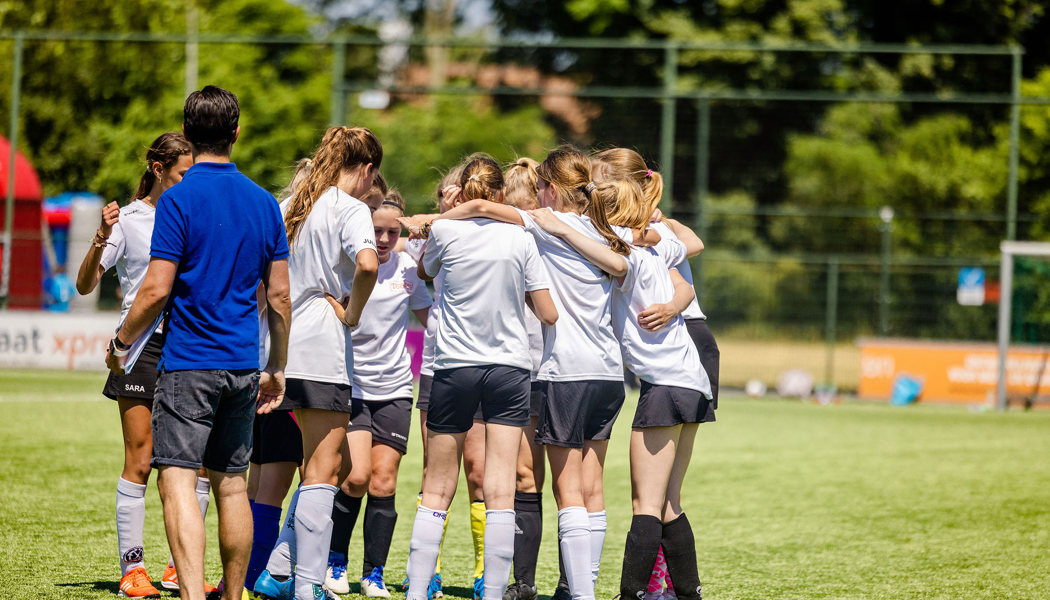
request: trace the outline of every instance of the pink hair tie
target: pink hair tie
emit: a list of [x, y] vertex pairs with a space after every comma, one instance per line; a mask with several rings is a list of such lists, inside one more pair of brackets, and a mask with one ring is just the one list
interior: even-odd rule
[[653, 171], [651, 169], [647, 169], [647, 171], [645, 177], [648, 179], [650, 179], [652, 175]]

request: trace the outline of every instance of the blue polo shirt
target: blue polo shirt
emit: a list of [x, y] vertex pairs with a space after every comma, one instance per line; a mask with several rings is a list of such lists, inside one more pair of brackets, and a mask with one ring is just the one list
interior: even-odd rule
[[189, 169], [180, 183], [168, 189], [158, 201], [151, 245], [151, 257], [176, 261], [178, 267], [166, 310], [168, 316], [165, 341], [159, 368], [166, 371], [193, 369], [246, 369], [259, 367], [258, 335], [259, 325], [256, 290], [270, 262], [289, 257], [283, 220], [278, 204], [272, 195], [239, 172], [234, 163], [197, 163]]

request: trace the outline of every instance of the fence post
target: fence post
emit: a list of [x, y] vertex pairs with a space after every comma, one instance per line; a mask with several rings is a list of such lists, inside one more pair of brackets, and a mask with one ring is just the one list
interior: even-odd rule
[[24, 36], [19, 32], [14, 39], [12, 84], [9, 129], [9, 140], [10, 146], [3, 240], [3, 256], [0, 268], [0, 309], [7, 310], [9, 301], [10, 271], [12, 248], [12, 236], [14, 215], [16, 159], [17, 155], [21, 85]]
[[1020, 106], [1022, 67], [1022, 48], [1015, 46], [1012, 49], [1012, 100], [1010, 110], [1010, 134], [1007, 212], [1007, 225], [1006, 240], [1016, 240], [1018, 200], [1019, 140], [1020, 128]]
[[829, 258], [827, 265], [826, 313], [825, 335], [827, 343], [824, 384], [835, 385], [834, 366], [835, 347], [837, 336], [837, 313], [839, 278], [839, 264], [837, 258]]
[[[710, 116], [710, 101], [704, 97], [697, 101], [697, 142], [695, 151], [696, 155], [695, 161], [697, 195], [696, 200], [696, 213], [693, 226], [702, 240], [705, 239], [708, 220], [706, 206], [709, 180]], [[697, 291], [698, 301], [702, 298], [703, 286], [703, 252], [695, 260], [695, 287]]]
[[330, 109], [329, 126], [337, 126], [341, 125], [346, 121], [347, 111], [346, 92], [344, 82], [345, 75], [346, 43], [345, 38], [339, 37], [332, 40], [332, 76], [330, 100]]
[[660, 150], [660, 169], [664, 182], [663, 194], [661, 201], [661, 209], [666, 215], [671, 215], [674, 171], [675, 122], [676, 118], [676, 98], [674, 94], [677, 86], [677, 74], [678, 48], [676, 44], [669, 41], [665, 47], [665, 61], [663, 79]]
[[890, 295], [889, 284], [889, 274], [891, 255], [892, 223], [894, 216], [894, 210], [888, 206], [883, 206], [879, 211], [881, 238], [880, 282], [879, 301], [879, 333], [881, 337], [886, 337], [888, 333]]
[[185, 97], [198, 89], [199, 63], [199, 44], [198, 40], [199, 26], [199, 15], [196, 2], [190, 1], [187, 6], [186, 17], [187, 40], [185, 46], [185, 55], [186, 59], [185, 70]]

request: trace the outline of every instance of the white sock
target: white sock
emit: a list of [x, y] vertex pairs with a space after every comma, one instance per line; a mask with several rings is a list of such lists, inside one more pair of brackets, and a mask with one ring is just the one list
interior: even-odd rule
[[295, 580], [296, 598], [312, 599], [312, 585], [322, 585], [325, 580], [328, 554], [330, 549], [332, 529], [332, 512], [335, 495], [339, 489], [326, 483], [302, 486], [295, 516], [296, 575]]
[[147, 488], [146, 484], [136, 484], [119, 477], [117, 485], [116, 506], [116, 518], [118, 542], [118, 547], [122, 577], [135, 568], [144, 566], [143, 558], [144, 552], [143, 546], [145, 510], [145, 493]]
[[297, 488], [291, 499], [277, 542], [267, 562], [266, 569], [272, 576], [291, 577], [296, 560], [295, 533], [295, 516], [301, 488]]
[[573, 506], [558, 510], [558, 522], [559, 542], [567, 580], [573, 600], [594, 600], [594, 588], [591, 575], [590, 521], [585, 507]]
[[406, 600], [427, 600], [427, 590], [435, 571], [444, 529], [444, 524], [449, 512], [430, 509], [420, 505], [417, 509], [411, 536], [407, 570], [406, 574], [409, 580], [409, 586], [406, 596]]
[[196, 495], [201, 512], [202, 518], [206, 518], [210, 500], [210, 480], [205, 477], [198, 477], [196, 488]]
[[591, 533], [590, 537], [591, 549], [591, 567], [592, 583], [596, 581], [599, 573], [602, 552], [607, 530], [607, 513], [603, 509], [602, 511], [588, 514]]
[[515, 510], [486, 510], [486, 521], [484, 533], [484, 600], [501, 600], [506, 589], [510, 575], [514, 552], [515, 520]]

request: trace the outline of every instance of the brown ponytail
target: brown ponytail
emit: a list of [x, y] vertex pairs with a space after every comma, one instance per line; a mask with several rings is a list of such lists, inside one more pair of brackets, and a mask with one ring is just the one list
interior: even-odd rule
[[612, 231], [607, 214], [611, 208], [617, 206], [625, 201], [630, 202], [637, 201], [641, 194], [641, 190], [637, 184], [628, 180], [610, 180], [597, 185], [590, 193], [591, 202], [588, 214], [594, 227], [606, 241], [613, 252], [626, 256], [631, 253], [630, 245]]
[[539, 178], [556, 186], [558, 205], [558, 210], [570, 210], [584, 214], [588, 208], [590, 201], [584, 190], [591, 181], [591, 164], [588, 158], [577, 149], [570, 146], [563, 146], [551, 151], [542, 163], [537, 166], [536, 170]]
[[461, 197], [462, 202], [478, 199], [483, 199], [495, 202], [500, 202], [504, 184], [503, 174], [498, 163], [491, 157], [487, 155], [473, 155], [472, 159], [466, 164], [460, 176], [459, 186], [462, 188]]
[[301, 228], [317, 199], [338, 181], [343, 172], [370, 163], [378, 170], [381, 164], [383, 153], [381, 144], [371, 131], [362, 127], [352, 127], [338, 126], [329, 129], [325, 134], [320, 145], [312, 158], [312, 165], [305, 181], [293, 192], [285, 213], [285, 222], [288, 241], [290, 246], [294, 243]]
[[154, 163], [160, 163], [163, 170], [168, 170], [176, 164], [181, 156], [190, 154], [190, 146], [183, 134], [175, 132], [166, 132], [155, 139], [148, 149], [146, 155], [146, 169], [140, 180], [138, 187], [132, 199], [141, 199], [148, 195], [157, 180], [152, 168]]

